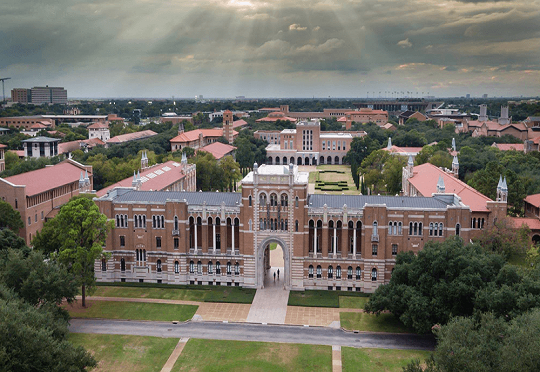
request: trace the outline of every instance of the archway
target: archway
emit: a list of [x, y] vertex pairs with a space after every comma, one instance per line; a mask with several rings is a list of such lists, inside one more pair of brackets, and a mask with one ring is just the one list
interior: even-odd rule
[[257, 248], [257, 260], [256, 264], [257, 276], [257, 288], [264, 288], [265, 277], [265, 273], [267, 273], [267, 260], [271, 254], [265, 252], [269, 252], [271, 243], [277, 243], [277, 245], [281, 246], [283, 254], [283, 269], [280, 273], [280, 281], [286, 289], [290, 289], [290, 257], [288, 245], [281, 239], [276, 237], [267, 237]]
[[540, 244], [540, 235], [536, 234], [534, 236], [533, 234], [532, 240], [533, 244], [537, 245]]

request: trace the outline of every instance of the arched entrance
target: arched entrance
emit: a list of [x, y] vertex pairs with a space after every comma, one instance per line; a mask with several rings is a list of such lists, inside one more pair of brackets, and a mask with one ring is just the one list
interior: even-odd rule
[[269, 251], [271, 243], [276, 243], [282, 248], [284, 265], [282, 274], [280, 271], [280, 280], [285, 288], [286, 289], [290, 289], [290, 257], [288, 245], [281, 239], [276, 237], [269, 237], [264, 240], [261, 243], [257, 248], [257, 275], [256, 273], [257, 281], [257, 288], [264, 288], [265, 274], [267, 271], [267, 258], [270, 254]]

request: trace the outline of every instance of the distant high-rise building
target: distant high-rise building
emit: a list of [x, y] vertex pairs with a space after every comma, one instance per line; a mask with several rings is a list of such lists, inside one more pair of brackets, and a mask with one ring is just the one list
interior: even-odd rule
[[482, 97], [483, 98], [485, 99], [488, 98], [488, 94], [483, 94]]
[[469, 99], [470, 99], [471, 94], [470, 96], [470, 94], [466, 94], [466, 98]]
[[26, 104], [31, 102], [31, 91], [30, 89], [22, 88], [16, 88], [11, 91], [12, 102]]
[[67, 104], [67, 91], [62, 87], [52, 87], [47, 86], [43, 87], [35, 87], [31, 89], [31, 103], [36, 105], [47, 104]]

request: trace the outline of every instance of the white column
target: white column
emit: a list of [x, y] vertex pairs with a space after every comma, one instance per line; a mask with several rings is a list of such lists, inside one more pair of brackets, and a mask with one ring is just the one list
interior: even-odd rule
[[216, 223], [212, 224], [213, 232], [213, 251], [215, 255], [216, 252], [216, 226], [215, 224]]
[[235, 233], [234, 229], [235, 231], [234, 220], [232, 223], [231, 233], [232, 231], [232, 255], [236, 254], [235, 253]]
[[337, 253], [337, 229], [335, 226], [334, 231], [334, 235], [333, 240], [334, 244], [333, 251], [334, 257]]
[[314, 258], [316, 255], [317, 251], [316, 247], [317, 237], [317, 229], [318, 228], [314, 227], [314, 237], [313, 244]]
[[356, 256], [357, 249], [356, 232], [356, 228], [354, 228], [353, 231], [353, 258], [357, 257]]

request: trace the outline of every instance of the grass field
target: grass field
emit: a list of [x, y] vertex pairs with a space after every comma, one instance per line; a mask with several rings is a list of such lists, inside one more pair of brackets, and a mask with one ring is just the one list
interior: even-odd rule
[[342, 327], [348, 330], [353, 330], [373, 332], [405, 333], [414, 333], [414, 331], [406, 327], [395, 317], [389, 313], [383, 313], [379, 315], [364, 313], [340, 313], [341, 328]]
[[[124, 285], [117, 283], [113, 286], [106, 286], [100, 285], [94, 294], [95, 296], [114, 297], [141, 298], [169, 299], [208, 302], [243, 303], [247, 304], [251, 303], [255, 294], [256, 290], [222, 286], [209, 287], [201, 288], [202, 287], [191, 288], [170, 286], [169, 288], [165, 287], [161, 287]], [[124, 283], [128, 285], [133, 283]]]
[[271, 343], [191, 339], [190, 338], [174, 367], [172, 372], [197, 371], [216, 371], [223, 372], [232, 371], [236, 372], [293, 371], [314, 371], [323, 372], [332, 370], [331, 346]]
[[86, 318], [130, 319], [135, 320], [175, 321], [173, 320], [184, 321], [192, 318], [197, 310], [198, 306], [190, 305], [179, 305], [165, 304], [143, 303], [106, 301], [87, 301], [87, 308], [83, 308], [79, 302], [66, 306], [69, 312], [71, 317]]
[[347, 347], [342, 347], [342, 362], [343, 372], [401, 372], [403, 367], [407, 365], [412, 359], [420, 359], [421, 363], [430, 355], [430, 351], [412, 350], [398, 350], [376, 349], [364, 348], [360, 349]]
[[339, 299], [339, 308], [344, 308], [363, 309], [365, 305], [368, 301], [370, 297], [360, 297], [344, 296], [340, 296]]
[[[349, 165], [318, 165], [315, 172], [310, 172], [309, 177], [309, 183], [316, 185], [318, 180], [323, 183], [326, 182], [344, 182], [347, 184], [348, 190], [340, 190], [332, 191], [315, 189], [315, 193], [319, 193], [338, 194], [338, 195], [345, 194], [356, 195], [360, 192], [357, 190], [353, 180]], [[322, 171], [336, 171], [330, 173], [320, 172]], [[332, 188], [332, 186], [328, 186], [325, 188]]]
[[[289, 296], [288, 305], [293, 306], [322, 307], [331, 307], [335, 308], [342, 307], [348, 307], [352, 306], [352, 308], [363, 308], [363, 306], [358, 305], [363, 301], [367, 301], [368, 295], [363, 293], [357, 292], [329, 291], [321, 290], [308, 290], [304, 291], [291, 291]], [[341, 297], [364, 298], [367, 300], [343, 300], [343, 306], [341, 306], [342, 302]]]
[[160, 371], [175, 347], [179, 339], [169, 338], [148, 337], [138, 336], [110, 335], [86, 334], [79, 334], [71, 333], [68, 339], [75, 345], [82, 346], [92, 353], [98, 362], [98, 367], [92, 372], [147, 372]]

